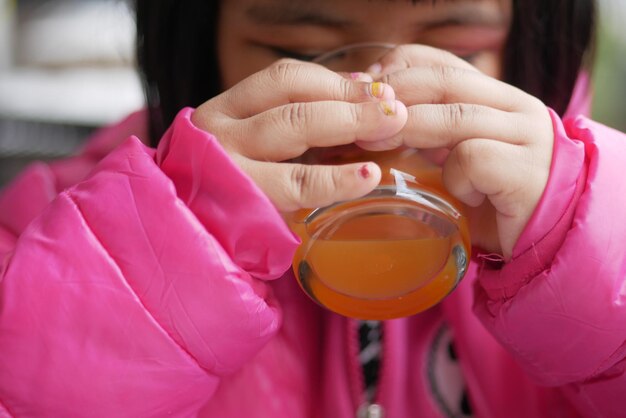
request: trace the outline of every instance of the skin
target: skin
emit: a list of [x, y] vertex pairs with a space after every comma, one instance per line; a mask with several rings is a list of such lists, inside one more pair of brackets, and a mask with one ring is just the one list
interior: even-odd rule
[[[380, 180], [380, 168], [371, 162], [334, 166], [303, 165], [290, 162], [312, 148], [340, 146], [354, 144], [369, 150], [387, 150], [402, 146], [414, 147], [437, 155], [442, 166], [444, 183], [450, 193], [467, 205], [473, 244], [510, 259], [515, 244], [546, 187], [552, 155], [553, 131], [547, 107], [537, 99], [501, 81], [501, 56], [511, 19], [511, 0], [412, 2], [397, 0], [223, 0], [218, 31], [218, 46], [224, 93], [199, 106], [192, 118], [195, 125], [214, 134], [234, 161], [249, 175], [281, 211], [292, 211], [304, 207], [316, 207], [361, 196], [372, 190]], [[336, 73], [316, 64], [280, 57], [284, 55], [305, 58], [355, 42], [380, 41], [401, 45], [381, 57], [376, 65], [370, 62], [355, 63], [354, 71], [366, 71], [353, 75]], [[382, 92], [374, 96], [371, 81], [382, 81]]]

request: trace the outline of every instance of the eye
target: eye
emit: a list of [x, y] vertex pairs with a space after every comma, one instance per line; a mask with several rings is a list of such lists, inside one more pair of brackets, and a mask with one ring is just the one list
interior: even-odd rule
[[277, 47], [273, 47], [267, 46], [273, 53], [279, 57], [286, 58], [291, 58], [303, 61], [312, 61], [320, 54], [309, 54], [303, 53], [296, 51], [285, 49]]

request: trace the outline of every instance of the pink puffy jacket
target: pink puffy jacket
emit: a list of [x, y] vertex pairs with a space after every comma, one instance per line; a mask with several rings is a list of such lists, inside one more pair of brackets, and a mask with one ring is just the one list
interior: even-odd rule
[[[364, 401], [355, 322], [324, 311], [301, 293], [288, 267], [298, 242], [269, 201], [225, 154], [214, 137], [192, 126], [188, 109], [181, 111], [156, 151], [145, 146], [139, 138], [145, 138], [144, 113], [134, 114], [119, 125], [99, 132], [77, 157], [59, 163], [33, 165], [1, 193], [0, 204], [0, 417], [231, 417], [354, 418]], [[626, 136], [580, 116], [561, 120], [552, 113], [556, 138], [552, 172], [546, 192], [516, 248], [513, 260], [504, 265], [478, 257], [460, 286], [445, 302], [418, 316], [385, 322], [382, 370], [376, 400], [388, 418], [469, 416], [468, 409], [459, 407], [465, 395], [475, 418], [626, 417], [626, 182], [623, 175], [626, 158]]]

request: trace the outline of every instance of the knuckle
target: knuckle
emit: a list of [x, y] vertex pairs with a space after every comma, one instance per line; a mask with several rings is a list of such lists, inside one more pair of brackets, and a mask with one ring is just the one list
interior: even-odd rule
[[293, 168], [291, 175], [292, 193], [292, 199], [297, 202], [296, 206], [305, 207], [318, 206], [327, 204], [331, 202], [334, 192], [340, 188], [342, 176], [340, 167], [319, 167], [304, 165], [298, 165]]
[[245, 147], [241, 147], [241, 138], [245, 138], [245, 133], [243, 127], [236, 123], [231, 123], [219, 129], [214, 129], [210, 131], [227, 153], [241, 153], [242, 150], [245, 150]]
[[476, 144], [471, 141], [464, 141], [455, 147], [455, 152], [458, 164], [462, 172], [467, 175], [471, 172], [476, 156], [477, 151], [476, 148]]
[[521, 144], [525, 144], [531, 142], [532, 135], [533, 129], [534, 121], [529, 118], [525, 115], [514, 115], [509, 122], [510, 129], [512, 133], [512, 139], [516, 141]]
[[332, 167], [328, 183], [328, 191], [330, 192], [335, 191], [341, 189], [342, 180], [343, 176], [342, 175], [342, 171], [340, 167]]
[[334, 131], [341, 135], [352, 136], [352, 140], [358, 139], [359, 134], [363, 129], [363, 120], [365, 119], [363, 115], [363, 105], [357, 104], [348, 104], [340, 110], [338, 110], [338, 116], [335, 120]]
[[458, 68], [449, 66], [432, 66], [431, 70], [437, 83], [439, 84], [442, 96], [441, 100], [445, 102], [448, 93], [447, 92], [450, 87], [458, 78], [461, 72]]
[[306, 124], [306, 122], [310, 120], [312, 115], [311, 109], [311, 105], [308, 103], [297, 102], [283, 107], [281, 118], [283, 122], [290, 131], [302, 131]]
[[275, 84], [290, 86], [297, 78], [299, 73], [302, 69], [302, 65], [298, 61], [291, 59], [284, 58], [277, 61], [267, 69], [267, 74], [271, 82]]
[[393, 59], [397, 62], [401, 63], [407, 68], [411, 68], [411, 58], [410, 60], [411, 55], [415, 53], [417, 48], [420, 46], [410, 45], [402, 45], [398, 46], [392, 50], [390, 54]]
[[454, 131], [459, 129], [463, 124], [468, 117], [470, 112], [470, 106], [460, 103], [455, 103], [446, 106], [444, 114], [444, 124], [446, 129], [450, 131]]
[[304, 165], [295, 165], [291, 173], [291, 193], [292, 199], [295, 203], [296, 206], [301, 207], [315, 206], [314, 198], [317, 182], [314, 169], [312, 166]]
[[309, 167], [305, 165], [294, 165], [291, 173], [290, 180], [292, 195], [292, 199], [297, 202], [300, 202], [302, 198], [305, 194], [308, 189], [309, 177]]
[[453, 81], [458, 75], [459, 70], [455, 67], [449, 66], [443, 65], [445, 66], [439, 66], [433, 67], [437, 75], [441, 81], [447, 83]]
[[521, 113], [514, 113], [509, 115], [506, 124], [509, 133], [509, 138], [514, 144], [518, 145], [534, 147], [534, 146], [543, 142], [542, 140], [547, 140], [551, 146], [553, 139], [553, 129], [551, 119], [548, 126], [540, 123], [535, 118], [530, 115]]
[[468, 177], [473, 178], [477, 171], [483, 171], [492, 166], [491, 162], [498, 157], [494, 148], [490, 146], [488, 141], [478, 140], [469, 140], [461, 142], [455, 149], [456, 154], [457, 152], [457, 160], [461, 169]]
[[363, 113], [364, 111], [363, 105], [348, 105], [348, 111], [346, 117], [346, 124], [349, 128], [351, 126], [353, 127], [359, 127], [364, 119]]
[[[338, 80], [337, 92], [338, 90], [340, 98], [339, 96], [337, 99], [342, 100], [347, 100], [351, 99], [354, 95], [353, 91], [355, 86], [354, 82], [348, 80], [343, 78]], [[334, 93], [331, 97], [336, 96]]]

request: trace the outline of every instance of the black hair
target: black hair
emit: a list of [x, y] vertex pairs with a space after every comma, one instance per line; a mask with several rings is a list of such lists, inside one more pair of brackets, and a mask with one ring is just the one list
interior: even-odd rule
[[[146, 95], [152, 146], [156, 144], [179, 110], [186, 106], [195, 107], [221, 92], [221, 81], [217, 59], [217, 18], [219, 14], [219, 0], [135, 0], [137, 29], [137, 57]], [[512, 23], [503, 58], [503, 80], [522, 89], [540, 99], [561, 115], [565, 112], [581, 69], [591, 70], [596, 19], [596, 0], [512, 0], [513, 10]]]

